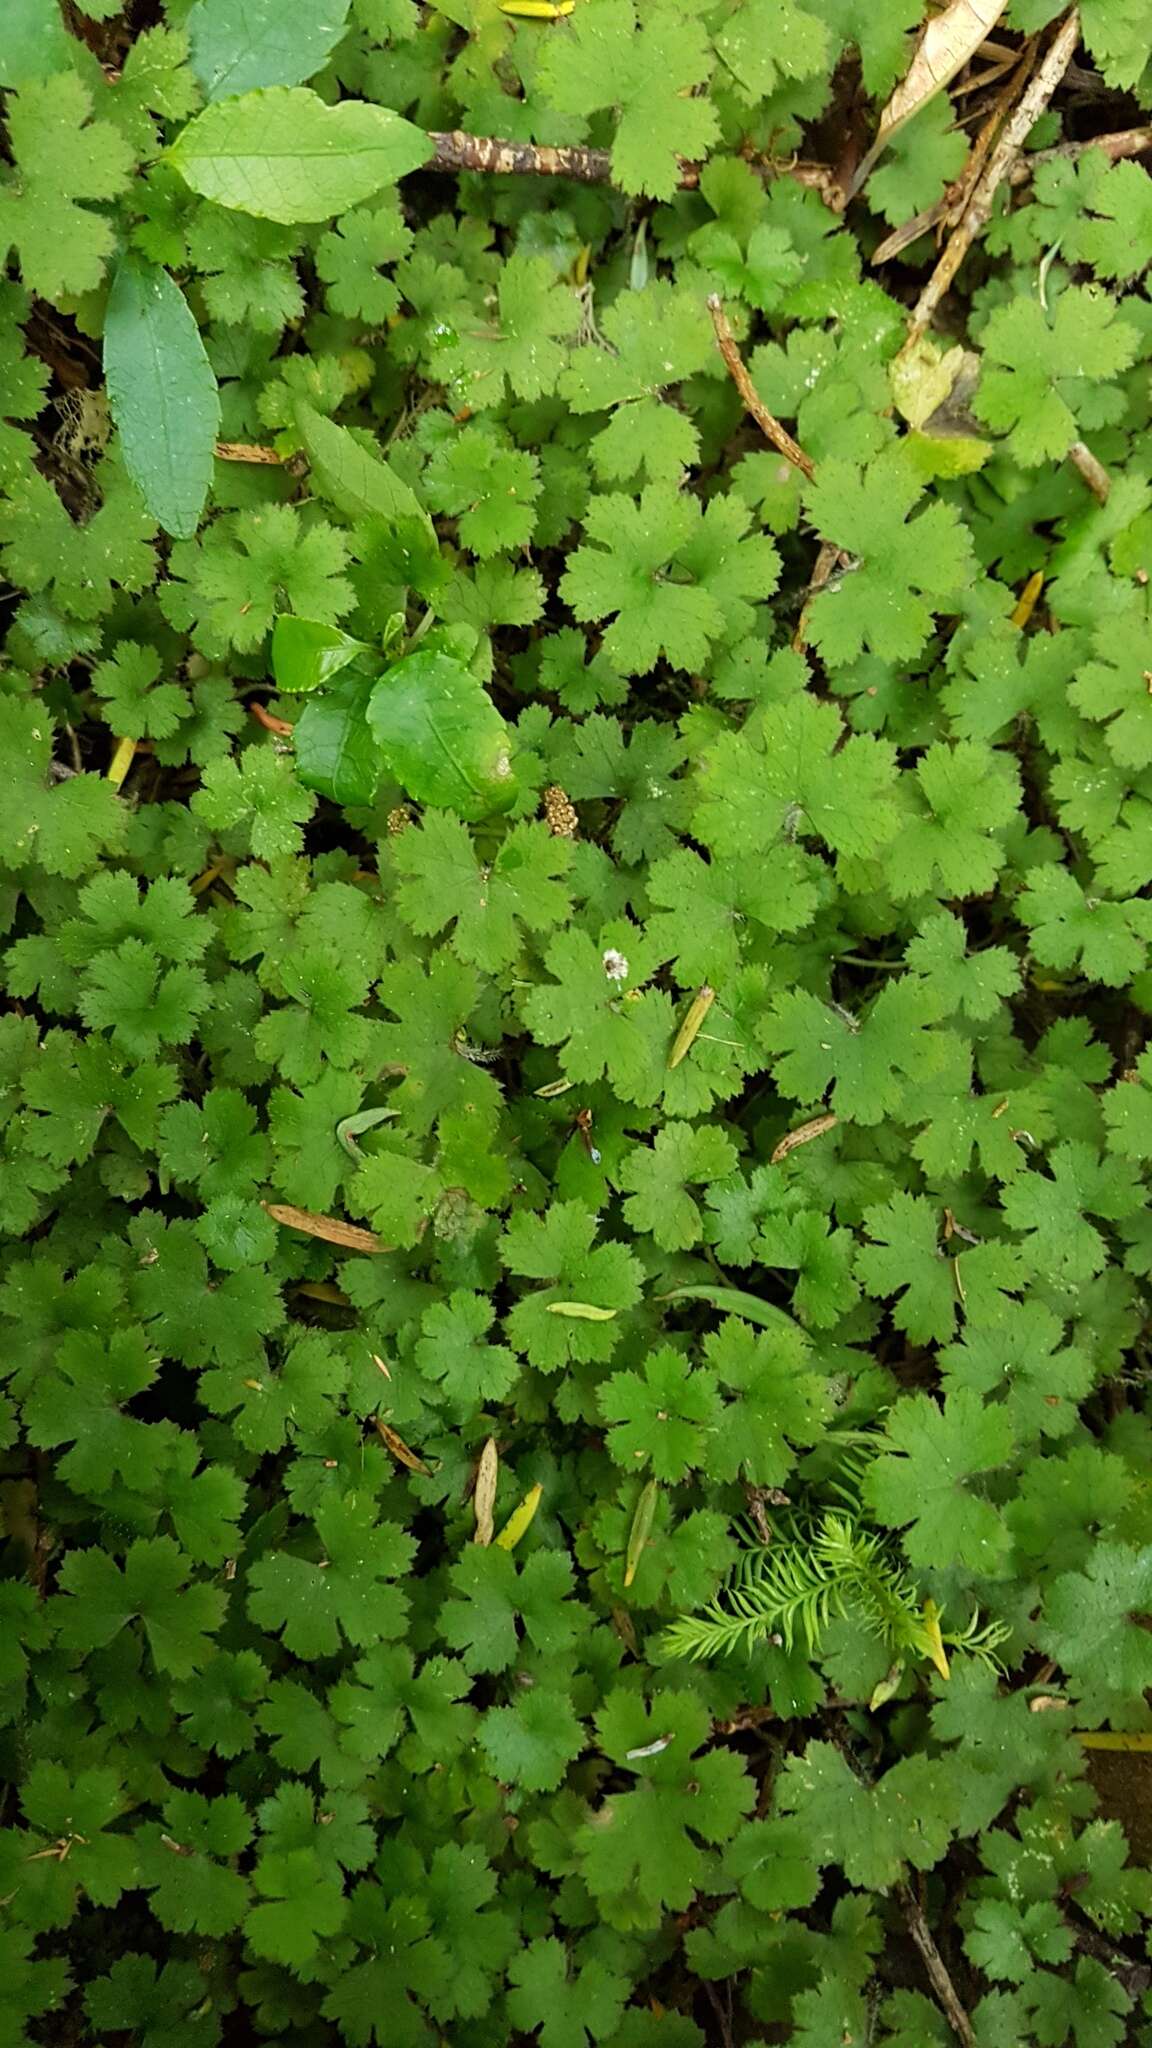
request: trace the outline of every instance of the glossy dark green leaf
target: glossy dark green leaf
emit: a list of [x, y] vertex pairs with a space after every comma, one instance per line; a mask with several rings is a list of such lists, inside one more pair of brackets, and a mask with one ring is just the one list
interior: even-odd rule
[[367, 714], [388, 771], [413, 799], [453, 811], [466, 820], [476, 820], [507, 808], [516, 794], [516, 780], [511, 765], [511, 731], [472, 672], [443, 653], [421, 649], [388, 669], [374, 687]]
[[375, 678], [353, 670], [340, 677], [332, 688], [308, 701], [294, 730], [297, 773], [304, 785], [342, 805], [366, 805], [372, 801], [382, 773], [381, 753], [365, 718]]
[[272, 642], [272, 667], [278, 689], [291, 693], [310, 692], [331, 682], [334, 677], [369, 651], [365, 643], [325, 623], [285, 613], [276, 620]]
[[110, 413], [118, 429], [125, 465], [153, 516], [172, 537], [189, 538], [196, 533], [211, 481], [220, 414], [218, 386], [194, 317], [180, 289], [164, 271], [134, 254], [123, 259], [114, 278], [105, 317], [104, 363]]

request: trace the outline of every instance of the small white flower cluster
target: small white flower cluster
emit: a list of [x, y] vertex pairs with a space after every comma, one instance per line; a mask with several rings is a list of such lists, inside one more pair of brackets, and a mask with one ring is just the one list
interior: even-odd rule
[[607, 948], [602, 957], [602, 964], [607, 978], [613, 981], [626, 981], [630, 972], [628, 959], [615, 948]]

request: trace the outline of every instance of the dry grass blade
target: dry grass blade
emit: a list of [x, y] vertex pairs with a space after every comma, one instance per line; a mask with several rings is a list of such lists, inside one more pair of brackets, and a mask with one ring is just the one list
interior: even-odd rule
[[944, 10], [927, 23], [907, 74], [894, 89], [882, 113], [875, 139], [854, 175], [846, 197], [850, 200], [866, 181], [876, 161], [896, 133], [949, 85], [964, 65], [976, 54], [1003, 12], [1007, 0], [951, 0]]
[[1074, 8], [1065, 17], [1035, 73], [1008, 118], [969, 197], [963, 215], [928, 280], [910, 318], [906, 347], [925, 332], [953, 281], [972, 242], [989, 220], [996, 192], [1008, 174], [1030, 130], [1049, 103], [1071, 61], [1080, 37], [1079, 9]]

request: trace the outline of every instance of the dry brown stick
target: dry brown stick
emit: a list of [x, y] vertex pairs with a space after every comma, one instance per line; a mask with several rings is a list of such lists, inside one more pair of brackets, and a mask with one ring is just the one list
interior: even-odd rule
[[852, 559], [849, 553], [833, 543], [822, 541], [804, 598], [804, 604], [791, 643], [791, 651], [803, 653], [808, 645], [808, 632], [812, 603], [827, 588], [840, 569]]
[[1152, 125], [1108, 133], [1085, 140], [1068, 141], [1022, 158], [1008, 173], [1008, 182], [1015, 186], [1029, 181], [1038, 166], [1060, 160], [1074, 160], [1094, 149], [1101, 150], [1111, 163], [1152, 152]]
[[966, 2048], [976, 2048], [976, 2036], [969, 2017], [961, 2003], [950, 1975], [934, 1940], [922, 1910], [910, 1886], [902, 1884], [896, 1887], [896, 1894], [903, 1911], [910, 1935], [921, 1957], [935, 1996], [953, 2031]]
[[1031, 128], [1050, 101], [1071, 60], [1079, 39], [1079, 11], [1074, 6], [1065, 18], [1044, 57], [1005, 125], [971, 194], [961, 218], [920, 295], [909, 322], [906, 347], [925, 333], [972, 243], [990, 217], [995, 194], [1009, 172]]
[[[581, 146], [555, 147], [480, 136], [463, 131], [433, 132], [428, 137], [435, 151], [430, 168], [452, 172], [470, 172], [564, 177], [581, 183], [604, 183], [612, 181], [609, 151]], [[691, 188], [699, 182], [698, 166], [684, 165], [681, 182]]]
[[1033, 59], [1033, 46], [1031, 41], [1014, 54], [1015, 61], [1011, 76], [993, 99], [973, 140], [960, 176], [949, 185], [933, 205], [897, 228], [881, 242], [870, 258], [871, 266], [878, 266], [891, 260], [920, 235], [931, 228], [942, 229], [952, 227], [962, 218], [1001, 124], [1018, 91], [1023, 90]]
[[[1020, 157], [1008, 172], [1004, 182], [1014, 188], [1030, 183], [1038, 167], [1061, 160], [1073, 162], [1095, 148], [1101, 151], [1112, 164], [1152, 152], [1152, 125], [1107, 133], [1094, 138], [1074, 140]], [[927, 230], [954, 216], [955, 200], [953, 187], [931, 206], [893, 230], [874, 250], [869, 260], [873, 268], [889, 261]]]
[[[474, 172], [491, 174], [561, 177], [588, 184], [612, 183], [610, 152], [585, 146], [552, 146], [477, 135], [464, 131], [432, 131], [429, 137], [434, 152], [427, 168], [448, 173]], [[827, 166], [795, 160], [751, 165], [768, 177], [784, 177], [816, 191], [835, 211], [841, 201], [833, 172]], [[701, 165], [679, 158], [679, 190], [695, 190], [699, 185]]]
[[754, 419], [773, 446], [809, 480], [814, 476], [814, 464], [793, 437], [764, 404], [756, 390], [741, 356], [720, 298], [717, 294], [709, 294], [707, 302], [720, 352], [747, 412]]

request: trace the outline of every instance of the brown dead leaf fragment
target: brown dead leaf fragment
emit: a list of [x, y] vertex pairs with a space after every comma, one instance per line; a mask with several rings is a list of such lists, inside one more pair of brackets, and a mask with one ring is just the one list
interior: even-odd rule
[[319, 1214], [290, 1205], [264, 1202], [262, 1206], [275, 1222], [350, 1250], [366, 1253], [381, 1253], [392, 1250], [370, 1231], [347, 1223], [340, 1219]]
[[280, 466], [282, 458], [273, 449], [256, 444], [244, 443], [218, 442], [215, 447], [215, 453], [218, 459], [235, 462], [259, 465]]
[[421, 1476], [430, 1476], [430, 1468], [407, 1444], [399, 1434], [380, 1418], [376, 1418], [375, 1426], [387, 1450], [405, 1468]]
[[906, 76], [894, 89], [882, 113], [875, 140], [854, 175], [848, 195], [851, 199], [862, 187], [878, 158], [894, 136], [941, 92], [976, 53], [1004, 11], [1006, 0], [951, 0], [941, 13], [928, 21]]
[[780, 1163], [794, 1150], [818, 1138], [838, 1125], [839, 1118], [833, 1113], [826, 1113], [810, 1120], [786, 1134], [777, 1144], [770, 1156], [770, 1164], [774, 1165]]

